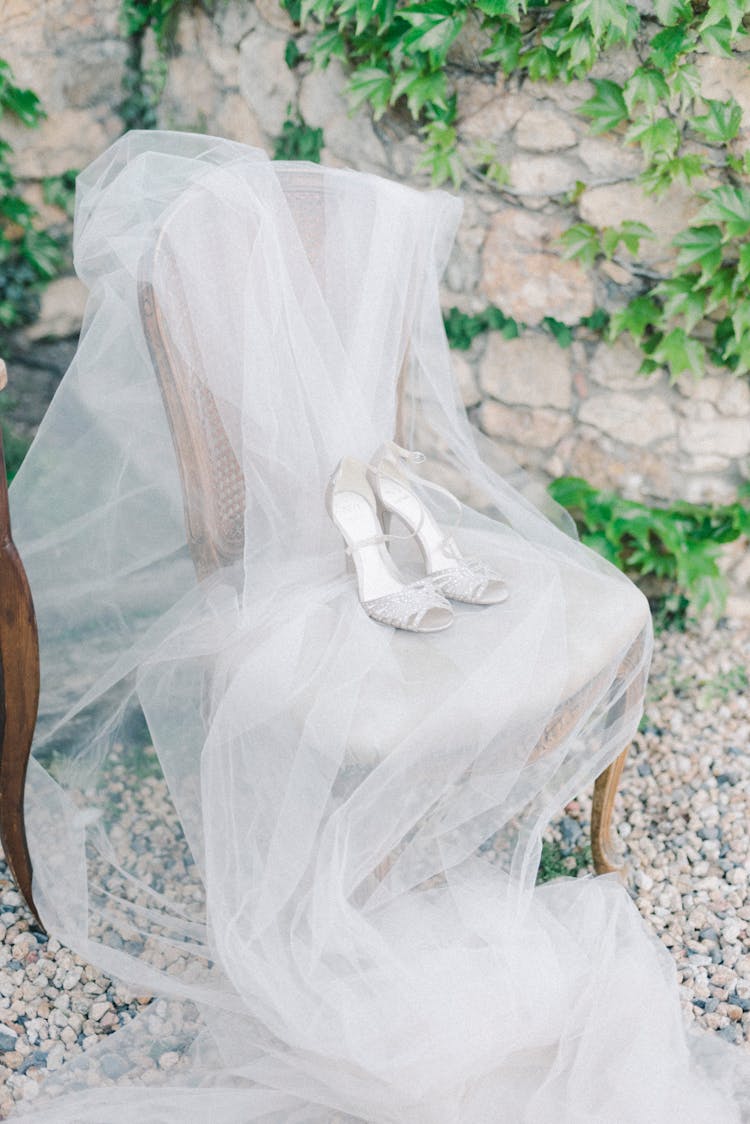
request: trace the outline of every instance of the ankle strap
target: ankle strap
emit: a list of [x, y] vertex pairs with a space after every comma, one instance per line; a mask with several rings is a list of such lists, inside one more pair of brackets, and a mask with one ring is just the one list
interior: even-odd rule
[[[421, 486], [438, 494], [449, 500], [454, 507], [458, 517], [453, 526], [459, 526], [463, 506], [456, 496], [444, 487], [425, 478], [412, 470], [411, 465], [425, 462], [427, 458], [422, 452], [401, 447], [394, 442], [387, 442], [376, 452], [372, 466], [376, 471], [383, 462], [390, 462], [408, 478], [416, 482]], [[451, 536], [447, 536], [444, 541], [448, 541]]]

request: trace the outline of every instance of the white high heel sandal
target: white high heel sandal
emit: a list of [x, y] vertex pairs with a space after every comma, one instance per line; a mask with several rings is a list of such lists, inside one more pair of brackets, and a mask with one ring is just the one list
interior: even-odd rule
[[[404, 467], [407, 463], [421, 463], [426, 459], [421, 453], [404, 449], [390, 441], [378, 448], [366, 476], [384, 514], [383, 526], [389, 516], [397, 515], [415, 538], [422, 554], [427, 575], [433, 586], [451, 600], [486, 606], [502, 603], [508, 596], [507, 586], [501, 575], [480, 560], [464, 556], [452, 535], [444, 533], [422, 501], [411, 488]], [[424, 480], [425, 485], [448, 497], [460, 507], [459, 502], [448, 490]]]
[[379, 521], [377, 502], [367, 478], [365, 465], [348, 456], [341, 461], [331, 478], [326, 493], [326, 506], [331, 519], [345, 541], [347, 554], [355, 566], [360, 602], [371, 619], [400, 629], [423, 633], [440, 631], [450, 626], [454, 618], [452, 609], [444, 597], [429, 580], [422, 579], [407, 584], [403, 581], [385, 545], [387, 538]]

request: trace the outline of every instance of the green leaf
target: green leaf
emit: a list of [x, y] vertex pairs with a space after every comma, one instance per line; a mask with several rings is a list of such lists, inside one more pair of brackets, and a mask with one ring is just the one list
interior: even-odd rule
[[602, 232], [602, 236], [601, 243], [604, 254], [607, 259], [611, 259], [615, 252], [620, 241], [620, 233], [618, 229], [613, 227], [607, 227]]
[[734, 267], [725, 265], [717, 271], [710, 279], [710, 284], [706, 290], [707, 296], [706, 313], [712, 313], [724, 302], [734, 302], [737, 296], [738, 288], [742, 283]]
[[641, 119], [635, 122], [626, 133], [625, 137], [626, 141], [639, 143], [646, 157], [649, 161], [658, 156], [673, 157], [679, 146], [681, 138], [677, 124], [670, 118], [664, 117], [653, 121]]
[[579, 111], [582, 115], [591, 119], [592, 132], [599, 134], [615, 128], [628, 118], [627, 108], [623, 95], [622, 87], [615, 82], [607, 79], [594, 79], [595, 94], [582, 105]]
[[393, 87], [393, 79], [387, 71], [379, 67], [365, 67], [354, 72], [349, 82], [349, 93], [350, 105], [353, 110], [359, 108], [364, 102], [369, 102], [374, 111], [375, 118], [379, 119], [388, 107], [391, 98]]
[[710, 142], [720, 144], [725, 144], [737, 137], [742, 121], [742, 110], [737, 102], [732, 98], [727, 101], [704, 99], [709, 110], [706, 115], [691, 118], [689, 123], [694, 130], [700, 133]]
[[725, 20], [705, 28], [700, 35], [701, 42], [708, 52], [719, 57], [732, 57], [732, 43], [733, 37], [731, 27], [728, 20]]
[[697, 216], [697, 223], [719, 223], [725, 226], [724, 241], [750, 234], [750, 187], [723, 185], [705, 193], [706, 204]]
[[750, 339], [750, 301], [744, 300], [737, 305], [732, 313], [731, 318], [732, 325], [736, 342], [734, 346], [733, 351], [736, 348], [738, 355], [742, 348], [742, 340], [746, 338]]
[[15, 195], [5, 195], [0, 198], [0, 213], [8, 220], [13, 223], [23, 227], [30, 227], [31, 221], [35, 214], [34, 210], [31, 205], [19, 196]]
[[678, 23], [684, 22], [692, 16], [692, 10], [690, 4], [685, 0], [654, 0], [654, 9], [657, 19], [665, 26], [672, 26]]
[[418, 6], [399, 9], [399, 16], [411, 25], [411, 29], [403, 38], [404, 44], [422, 51], [435, 52], [439, 58], [444, 59], [450, 47], [461, 30], [467, 14], [448, 0], [428, 0]]
[[750, 275], [750, 243], [745, 243], [740, 247], [738, 257], [738, 274], [741, 280], [747, 279]]
[[648, 194], [658, 194], [668, 189], [671, 184], [677, 181], [681, 181], [689, 185], [691, 181], [702, 173], [704, 169], [703, 158], [697, 154], [691, 153], [670, 158], [656, 159], [642, 174], [638, 179]]
[[[514, 20], [518, 19], [522, 6], [519, 0], [475, 0], [475, 5], [479, 11], [491, 18], [495, 18], [507, 16]], [[525, 3], [522, 8], [525, 10]]]
[[701, 79], [697, 66], [693, 63], [685, 63], [680, 64], [674, 71], [669, 80], [669, 84], [672, 94], [679, 97], [681, 103], [684, 108], [700, 94], [701, 88]]
[[706, 353], [705, 347], [700, 341], [688, 336], [685, 330], [681, 328], [674, 328], [664, 336], [652, 355], [653, 360], [668, 366], [672, 380], [676, 379], [683, 372], [690, 371], [697, 376], [703, 375], [705, 369]]
[[654, 36], [650, 43], [650, 61], [655, 68], [659, 70], [670, 72], [679, 56], [693, 48], [693, 38], [683, 26], [665, 28]]
[[640, 241], [643, 239], [652, 239], [655, 237], [654, 233], [648, 225], [634, 220], [626, 220], [620, 225], [619, 232], [619, 237], [625, 246], [629, 253], [633, 255], [637, 254], [640, 247]]
[[59, 272], [62, 262], [62, 255], [59, 243], [45, 231], [30, 230], [24, 242], [23, 256], [42, 280], [49, 281]]
[[503, 23], [493, 31], [493, 35], [490, 45], [481, 55], [482, 61], [497, 62], [506, 74], [516, 69], [518, 65], [521, 46], [521, 32], [519, 27], [510, 23]]
[[672, 318], [680, 316], [684, 318], [683, 326], [686, 332], [690, 332], [704, 317], [706, 300], [705, 293], [696, 289], [696, 278], [692, 276], [677, 276], [666, 280], [657, 285], [652, 292], [663, 300], [664, 313], [667, 317]]
[[746, 374], [750, 368], [750, 331], [744, 330], [738, 334], [733, 328], [732, 333], [724, 347], [723, 360], [733, 371], [735, 375]]
[[447, 110], [447, 91], [444, 70], [436, 70], [423, 72], [413, 69], [402, 72], [394, 85], [390, 101], [394, 103], [405, 93], [409, 110], [413, 118], [417, 119], [425, 107]]
[[422, 131], [425, 142], [425, 151], [416, 168], [430, 171], [433, 185], [438, 187], [449, 179], [456, 188], [460, 187], [464, 173], [463, 165], [456, 146], [456, 129], [445, 121], [437, 120], [428, 124]]
[[573, 334], [571, 328], [566, 324], [550, 316], [545, 316], [542, 321], [542, 326], [549, 330], [559, 345], [564, 348], [568, 348], [573, 343]]
[[575, 28], [584, 21], [588, 23], [593, 32], [595, 39], [600, 39], [613, 28], [624, 37], [629, 29], [628, 10], [630, 6], [625, 0], [573, 0], [568, 7], [572, 15], [571, 27]]
[[580, 222], [572, 226], [560, 236], [559, 241], [563, 248], [563, 257], [567, 259], [577, 259], [588, 267], [592, 267], [601, 249], [598, 232], [591, 224]]
[[520, 65], [526, 68], [532, 81], [550, 81], [557, 77], [561, 70], [563, 65], [555, 50], [550, 49], [542, 45], [538, 45], [522, 52], [520, 59]]
[[692, 226], [681, 232], [672, 241], [679, 249], [677, 261], [678, 266], [684, 269], [697, 265], [701, 268], [700, 280], [702, 284], [719, 269], [722, 261], [722, 232], [719, 226], [713, 224]]
[[347, 57], [347, 50], [346, 41], [341, 31], [336, 26], [332, 25], [321, 30], [314, 38], [307, 52], [309, 58], [320, 68], [325, 68], [333, 57], [345, 61]]
[[24, 124], [28, 126], [36, 126], [45, 115], [38, 97], [33, 91], [9, 85], [4, 89], [0, 103], [0, 116], [3, 108], [11, 112]]
[[708, 6], [706, 14], [699, 28], [700, 32], [721, 24], [726, 23], [732, 35], [736, 35], [739, 30], [744, 16], [748, 13], [749, 7], [747, 3], [742, 0], [708, 0]]
[[633, 299], [624, 309], [620, 310], [612, 315], [610, 325], [610, 337], [614, 339], [625, 331], [629, 332], [636, 342], [640, 342], [645, 336], [648, 328], [658, 326], [662, 320], [662, 310], [657, 302], [651, 296], [643, 295]]
[[597, 489], [583, 478], [566, 476], [552, 481], [548, 487], [549, 493], [556, 502], [569, 509], [578, 508], [597, 495]]
[[600, 307], [595, 309], [591, 316], [582, 317], [579, 322], [582, 327], [587, 328], [592, 332], [599, 333], [606, 331], [610, 323], [611, 317], [609, 312], [605, 309]]
[[669, 88], [663, 75], [657, 69], [642, 66], [636, 69], [624, 87], [624, 100], [631, 115], [635, 106], [640, 103], [644, 103], [649, 109], [655, 109], [666, 101], [669, 96]]
[[597, 42], [586, 27], [580, 26], [567, 31], [557, 42], [557, 51], [561, 56], [565, 56], [567, 65], [563, 73], [569, 73], [573, 76], [588, 73], [597, 58]]
[[286, 64], [289, 69], [293, 69], [297, 66], [301, 59], [302, 55], [295, 39], [290, 36], [285, 46], [284, 56]]

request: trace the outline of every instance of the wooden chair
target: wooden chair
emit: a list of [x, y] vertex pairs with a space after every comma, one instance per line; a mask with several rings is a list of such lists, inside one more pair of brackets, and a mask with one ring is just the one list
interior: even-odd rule
[[[22, 563], [12, 541], [2, 437], [0, 432], [0, 838], [7, 862], [19, 889], [36, 919], [41, 924], [34, 901], [32, 887], [32, 868], [26, 836], [24, 816], [24, 791], [28, 761], [37, 714], [39, 693], [39, 648], [32, 598]], [[5, 365], [0, 359], [0, 390], [7, 384]]]
[[[242, 558], [244, 540], [244, 480], [217, 410], [205, 383], [187, 370], [182, 356], [186, 348], [185, 332], [189, 330], [189, 316], [180, 317], [181, 349], [177, 348], [151, 280], [158, 273], [165, 288], [173, 296], [184, 295], [178, 270], [169, 250], [169, 220], [162, 230], [149, 257], [142, 264], [138, 284], [138, 298], [142, 322], [172, 434], [182, 486], [188, 542], [198, 576], [203, 577]], [[612, 821], [615, 798], [628, 751], [627, 746], [595, 781], [591, 825], [591, 845], [594, 868], [598, 874], [621, 870], [612, 854]], [[554, 749], [590, 707], [591, 685], [573, 693], [557, 708], [534, 753], [535, 758]], [[321, 192], [303, 179], [285, 184], [286, 197], [299, 229], [314, 229], [316, 210], [320, 208]], [[633, 669], [639, 666], [649, 636], [645, 626], [635, 635], [615, 678], [627, 685], [627, 698], [634, 698], [643, 688], [643, 680], [633, 680]], [[593, 694], [602, 685], [593, 684]], [[404, 413], [399, 403], [398, 417]], [[394, 437], [404, 443], [399, 432]]]
[[[244, 540], [244, 480], [213, 399], [205, 384], [184, 367], [151, 281], [157, 267], [173, 295], [181, 293], [181, 281], [169, 250], [168, 227], [164, 227], [138, 277], [138, 298], [142, 324], [172, 435], [182, 487], [187, 538], [197, 574], [202, 579], [242, 558]], [[17, 885], [37, 918], [32, 889], [32, 870], [24, 828], [23, 799], [26, 771], [37, 710], [39, 678], [38, 644], [31, 597], [21, 562], [11, 540], [5, 474], [0, 472], [0, 738], [0, 837]], [[627, 747], [595, 780], [590, 841], [596, 873], [618, 870], [611, 855], [611, 827], [615, 797], [627, 753]], [[552, 751], [590, 708], [592, 686], [572, 692], [555, 712], [534, 753], [535, 758]], [[287, 184], [289, 204], [300, 227], [314, 225], [321, 194], [302, 177], [297, 185]], [[647, 638], [646, 628], [635, 633], [616, 677], [634, 696], [642, 690], [642, 680], [633, 680], [633, 669], [638, 668]], [[188, 316], [182, 318], [181, 332], [190, 331]], [[593, 693], [602, 686], [594, 682]]]

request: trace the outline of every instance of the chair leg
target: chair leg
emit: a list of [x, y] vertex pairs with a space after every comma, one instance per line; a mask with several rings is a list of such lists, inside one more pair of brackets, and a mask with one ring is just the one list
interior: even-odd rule
[[26, 775], [39, 699], [39, 653], [36, 623], [30, 590], [22, 564], [11, 538], [7, 490], [3, 461], [2, 440], [0, 436], [0, 838], [9, 867], [28, 906], [41, 926], [32, 891], [32, 866], [27, 843], [24, 813], [24, 795]]
[[597, 874], [615, 872], [620, 873], [623, 868], [612, 861], [611, 850], [611, 832], [614, 803], [620, 779], [628, 752], [627, 747], [597, 778], [595, 782], [591, 822], [591, 840], [593, 863]]

